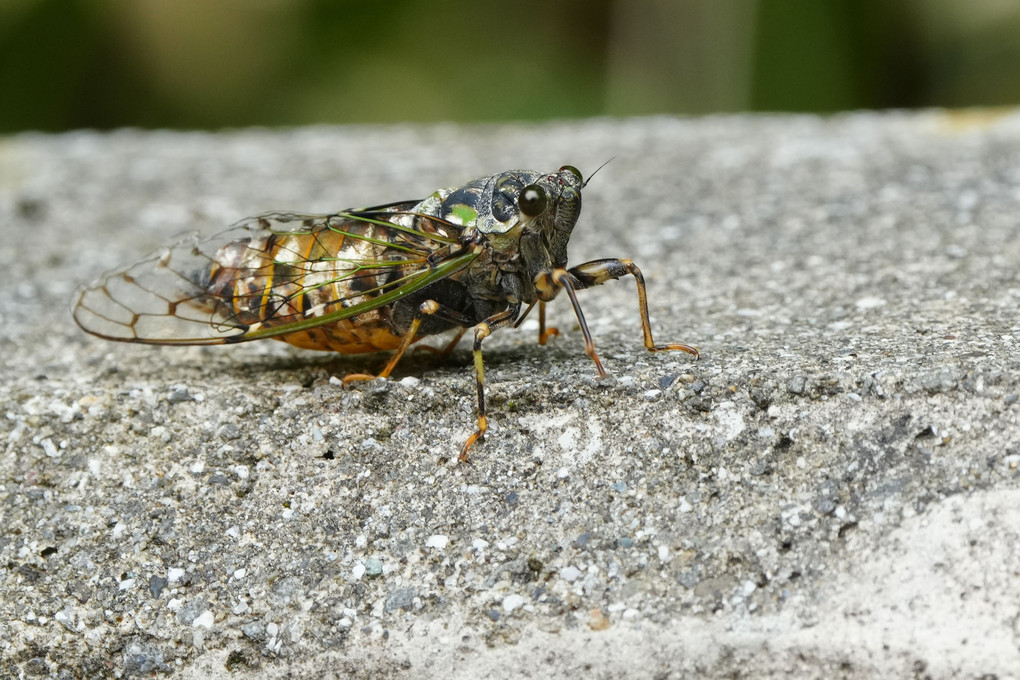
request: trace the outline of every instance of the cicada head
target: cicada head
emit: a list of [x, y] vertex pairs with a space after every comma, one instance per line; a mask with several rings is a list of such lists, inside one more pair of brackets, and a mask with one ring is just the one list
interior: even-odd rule
[[517, 198], [517, 204], [525, 232], [538, 235], [543, 239], [552, 267], [565, 267], [567, 262], [567, 244], [581, 211], [581, 190], [585, 183], [579, 170], [572, 166], [563, 166], [555, 173], [539, 175], [531, 182], [522, 187]]
[[565, 166], [552, 174], [526, 170], [513, 170], [477, 179], [459, 188], [439, 192], [421, 205], [421, 210], [493, 237], [509, 234], [522, 225], [548, 235], [549, 242], [566, 244], [580, 211], [583, 180], [579, 171], [571, 166]]

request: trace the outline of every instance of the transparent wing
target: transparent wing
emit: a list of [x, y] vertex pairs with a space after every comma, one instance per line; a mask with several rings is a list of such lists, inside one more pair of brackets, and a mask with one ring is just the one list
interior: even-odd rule
[[321, 215], [271, 213], [244, 220], [208, 239], [193, 233], [131, 266], [106, 273], [98, 281], [77, 291], [72, 311], [76, 323], [86, 332], [110, 340], [155, 344], [221, 344], [283, 335], [347, 318], [381, 307], [465, 267], [476, 255], [457, 246], [461, 226], [428, 216], [406, 212], [415, 204], [403, 203], [363, 211]]

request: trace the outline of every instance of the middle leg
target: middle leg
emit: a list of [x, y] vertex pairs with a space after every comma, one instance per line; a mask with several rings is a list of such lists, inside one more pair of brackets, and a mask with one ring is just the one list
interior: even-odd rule
[[369, 381], [379, 377], [387, 378], [415, 339], [418, 331], [424, 319], [429, 316], [435, 316], [450, 322], [462, 328], [461, 335], [464, 327], [469, 326], [473, 323], [469, 318], [457, 311], [444, 306], [433, 300], [429, 299], [421, 303], [415, 313], [409, 326], [402, 339], [400, 346], [395, 350], [393, 355], [378, 375], [359, 373], [347, 375], [342, 380], [343, 384], [348, 384], [355, 381]]
[[461, 462], [468, 462], [468, 450], [477, 441], [483, 437], [487, 427], [487, 421], [484, 388], [484, 368], [481, 347], [481, 342], [494, 331], [500, 328], [513, 325], [520, 312], [520, 303], [514, 303], [507, 309], [492, 316], [476, 325], [474, 331], [474, 344], [473, 348], [478, 410], [476, 431], [465, 441], [458, 459]]

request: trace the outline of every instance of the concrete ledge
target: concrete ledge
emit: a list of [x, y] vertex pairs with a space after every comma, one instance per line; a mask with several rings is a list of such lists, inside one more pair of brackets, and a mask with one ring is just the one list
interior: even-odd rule
[[[541, 125], [319, 128], [210, 134], [128, 131], [0, 139], [0, 266], [0, 342], [5, 372], [0, 391], [0, 675], [16, 677], [445, 677], [930, 677], [1017, 676], [1020, 668], [1020, 404], [1020, 238], [1020, 112], [1003, 111], [579, 121]], [[563, 335], [540, 348], [532, 330], [496, 333], [486, 347], [492, 429], [468, 466], [448, 463], [473, 427], [474, 396], [467, 346], [444, 359], [410, 356], [391, 381], [342, 388], [330, 377], [378, 368], [381, 357], [335, 358], [267, 342], [224, 348], [174, 350], [103, 343], [77, 331], [66, 310], [74, 286], [194, 228], [212, 232], [244, 216], [275, 208], [319, 212], [410, 198], [509, 167], [592, 169], [615, 157], [589, 184], [571, 255], [574, 263], [603, 256], [632, 257], [646, 272], [656, 340], [698, 344], [703, 360], [644, 352], [632, 281], [583, 292], [581, 301], [612, 380], [597, 381], [565, 301], [550, 310]]]

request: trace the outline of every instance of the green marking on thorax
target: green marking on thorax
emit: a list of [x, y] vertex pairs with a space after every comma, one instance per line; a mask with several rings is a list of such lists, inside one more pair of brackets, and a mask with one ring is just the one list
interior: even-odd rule
[[478, 214], [477, 210], [470, 206], [465, 204], [457, 204], [450, 207], [450, 214], [460, 220], [463, 225], [468, 225], [472, 224], [477, 220]]

